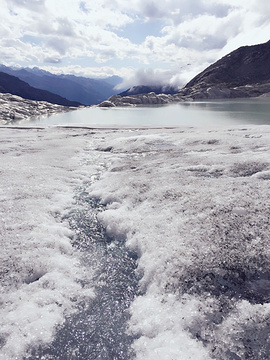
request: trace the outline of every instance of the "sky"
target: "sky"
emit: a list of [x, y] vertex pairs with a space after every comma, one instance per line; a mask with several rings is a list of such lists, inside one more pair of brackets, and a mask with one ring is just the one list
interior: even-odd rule
[[149, 0], [0, 0], [1, 11], [0, 16], [0, 63], [9, 66], [38, 67], [53, 73], [65, 73], [91, 77], [105, 77], [115, 75], [121, 76], [123, 80], [121, 87], [126, 88], [133, 85], [147, 85], [168, 84], [180, 87], [209, 65], [223, 56], [241, 46], [262, 43], [270, 40], [270, 2], [263, 0], [174, 0], [153, 1]]

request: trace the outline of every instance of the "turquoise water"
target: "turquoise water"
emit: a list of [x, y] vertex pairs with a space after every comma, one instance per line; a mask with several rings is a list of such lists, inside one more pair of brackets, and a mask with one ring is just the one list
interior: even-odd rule
[[270, 99], [243, 99], [240, 100], [202, 101], [198, 102], [185, 102], [177, 104], [163, 106], [141, 107], [115, 108], [87, 108], [59, 114], [48, 117], [42, 117], [22, 122], [23, 124], [36, 125], [80, 125], [97, 127], [150, 127], [191, 126], [224, 125], [259, 124], [270, 124]]

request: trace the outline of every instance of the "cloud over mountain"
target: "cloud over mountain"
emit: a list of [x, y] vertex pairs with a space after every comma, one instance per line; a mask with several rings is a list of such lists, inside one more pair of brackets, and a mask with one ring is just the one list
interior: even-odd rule
[[185, 75], [185, 82], [203, 68], [227, 53], [243, 45], [249, 45], [267, 41], [270, 31], [270, 3], [263, 0], [248, 0], [244, 2], [236, 2], [232, 0], [169, 0], [161, 2], [155, 2], [148, 0], [102, 0], [95, 2], [88, 0], [60, 1], [46, 0], [2, 0], [0, 19], [0, 62], [7, 65], [38, 66], [56, 73], [68, 73], [67, 69], [75, 74], [93, 76], [101, 66], [103, 75], [120, 75], [128, 78], [138, 76], [138, 71], [144, 71], [147, 78], [148, 69], [164, 74], [168, 70], [168, 80], [171, 81], [170, 68], [177, 75], [179, 68], [191, 63]]

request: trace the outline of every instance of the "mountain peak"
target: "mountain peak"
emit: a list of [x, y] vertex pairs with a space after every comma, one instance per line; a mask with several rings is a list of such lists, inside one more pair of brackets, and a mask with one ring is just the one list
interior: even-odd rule
[[[204, 90], [215, 87], [226, 89], [230, 91], [230, 97], [247, 97], [260, 95], [265, 92], [265, 87], [264, 85], [270, 82], [270, 41], [262, 44], [247, 46], [243, 46], [225, 56], [207, 68], [192, 79], [179, 93], [186, 96], [189, 95], [195, 98], [209, 98], [214, 95]], [[248, 86], [253, 87], [254, 92], [245, 91], [244, 87]], [[220, 96], [225, 95], [220, 92]]]

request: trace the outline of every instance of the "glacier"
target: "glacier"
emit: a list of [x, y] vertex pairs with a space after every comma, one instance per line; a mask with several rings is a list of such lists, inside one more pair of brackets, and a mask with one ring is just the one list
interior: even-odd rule
[[[270, 179], [270, 126], [240, 126], [178, 127], [167, 129], [96, 129], [84, 127], [0, 127], [1, 157], [0, 184], [0, 211], [1, 253], [0, 257], [1, 295], [0, 359], [84, 359], [83, 351], [88, 354], [88, 358], [152, 360], [195, 359], [268, 359], [270, 355], [270, 303], [269, 257]], [[89, 318], [98, 323], [102, 341], [90, 336]], [[121, 262], [117, 256], [127, 258], [120, 270], [117, 264]], [[107, 301], [109, 306], [101, 309], [96, 304], [103, 305]], [[78, 328], [83, 321], [85, 327]]]

